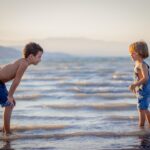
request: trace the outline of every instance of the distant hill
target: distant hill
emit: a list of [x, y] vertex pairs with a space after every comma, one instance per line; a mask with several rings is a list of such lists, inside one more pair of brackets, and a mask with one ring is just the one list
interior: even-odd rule
[[[31, 40], [38, 43], [44, 48], [45, 52], [46, 50], [50, 52], [57, 52], [75, 55], [82, 56], [122, 56], [128, 56], [128, 47], [130, 42], [108, 41], [99, 40], [84, 38], [67, 38], [63, 37], [61, 38], [55, 38], [37, 39], [33, 39]], [[9, 43], [10, 46], [20, 50], [24, 47], [25, 43], [31, 42], [29, 41], [28, 41], [8, 42], [10, 41], [6, 42]]]
[[62, 52], [75, 55], [86, 56], [127, 56], [128, 54], [128, 47], [129, 43], [127, 42], [123, 42], [107, 41], [97, 40], [85, 38], [46, 38], [48, 39], [39, 40], [35, 41], [37, 42], [43, 46], [43, 47], [49, 51], [56, 52]]
[[14, 58], [22, 57], [21, 56], [21, 52], [18, 50], [14, 48], [8, 47], [0, 46], [0, 59], [3, 58], [11, 58], [9, 57]]
[[43, 59], [44, 60], [66, 60], [71, 59], [76, 57], [74, 56], [69, 54], [58, 52], [44, 52]]
[[[17, 50], [17, 48], [8, 47], [0, 46], [0, 58], [18, 58], [22, 57], [21, 51], [19, 50]], [[59, 60], [73, 58], [74, 56], [64, 53], [54, 52], [49, 52], [45, 51], [47, 52], [44, 51], [44, 54], [42, 59], [45, 60]]]

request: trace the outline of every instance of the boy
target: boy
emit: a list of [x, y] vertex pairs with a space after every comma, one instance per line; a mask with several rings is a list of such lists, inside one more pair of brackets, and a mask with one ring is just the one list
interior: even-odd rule
[[[43, 55], [43, 50], [41, 46], [35, 43], [28, 43], [23, 50], [23, 52], [24, 58], [19, 59], [14, 62], [10, 64], [5, 65], [5, 66], [0, 68], [0, 105], [3, 107], [5, 107], [3, 117], [3, 132], [6, 134], [11, 134], [10, 129], [10, 122], [12, 110], [16, 103], [14, 98], [13, 97], [14, 94], [19, 84], [24, 73], [30, 64], [36, 65], [41, 61], [42, 53]], [[7, 82], [11, 80], [13, 80], [12, 85], [10, 86], [9, 93], [7, 90], [5, 84]]]

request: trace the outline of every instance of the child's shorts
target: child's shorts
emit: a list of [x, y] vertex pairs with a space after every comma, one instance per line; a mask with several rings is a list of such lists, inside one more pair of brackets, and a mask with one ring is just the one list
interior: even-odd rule
[[0, 81], [0, 104], [2, 107], [11, 106], [11, 103], [8, 101], [7, 100], [8, 92], [6, 87], [4, 83]]
[[137, 109], [138, 108], [140, 110], [148, 110], [149, 104], [150, 103], [146, 100], [138, 99]]
[[138, 101], [137, 108], [140, 110], [148, 110], [150, 98], [150, 95], [143, 94], [145, 93], [141, 91], [140, 91], [138, 95]]

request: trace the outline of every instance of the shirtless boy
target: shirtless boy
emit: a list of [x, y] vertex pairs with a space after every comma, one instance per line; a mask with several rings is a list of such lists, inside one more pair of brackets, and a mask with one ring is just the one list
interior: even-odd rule
[[[12, 63], [6, 65], [2, 67], [0, 67], [0, 105], [6, 109], [4, 109], [3, 120], [3, 129], [2, 129], [5, 134], [11, 134], [10, 128], [10, 124], [11, 114], [14, 107], [16, 103], [14, 98], [13, 96], [19, 84], [24, 73], [30, 64], [36, 65], [41, 61], [42, 53], [43, 55], [43, 50], [41, 46], [35, 43], [28, 43], [23, 50], [23, 58], [19, 59]], [[13, 80], [9, 90], [8, 92], [5, 85], [5, 83], [11, 80]]]

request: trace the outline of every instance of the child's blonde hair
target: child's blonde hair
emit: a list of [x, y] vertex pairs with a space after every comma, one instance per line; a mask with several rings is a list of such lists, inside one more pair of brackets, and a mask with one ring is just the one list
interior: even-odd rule
[[149, 57], [148, 46], [146, 42], [142, 41], [140, 41], [132, 43], [129, 47], [129, 50], [131, 53], [134, 52], [138, 53], [141, 58], [145, 59]]

